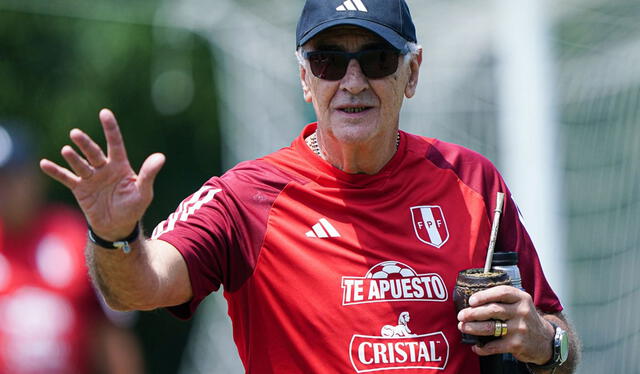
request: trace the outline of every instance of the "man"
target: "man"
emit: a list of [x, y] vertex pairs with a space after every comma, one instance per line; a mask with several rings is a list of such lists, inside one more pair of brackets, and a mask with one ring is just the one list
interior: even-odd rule
[[[399, 131], [399, 113], [404, 98], [415, 95], [422, 55], [407, 5], [401, 0], [307, 0], [298, 25], [297, 43], [304, 100], [313, 104], [318, 122], [308, 125], [291, 146], [260, 159], [239, 164], [220, 178], [215, 177], [182, 203], [168, 219], [157, 226], [150, 240], [141, 239], [139, 221], [152, 199], [152, 184], [165, 159], [160, 153], [149, 156], [137, 176], [130, 167], [115, 117], [106, 109], [99, 113], [107, 140], [107, 155], [83, 132], [74, 128], [69, 135], [84, 156], [67, 146], [61, 150], [72, 171], [43, 159], [41, 169], [71, 189], [91, 224], [89, 251], [92, 275], [110, 305], [121, 310], [167, 307], [179, 317], [189, 317], [203, 298], [223, 285], [234, 327], [234, 338], [247, 373], [345, 373], [400, 369], [407, 372], [479, 373], [479, 356], [509, 351], [536, 372], [571, 373], [578, 352], [572, 348], [566, 361], [565, 332], [569, 330], [559, 301], [545, 280], [534, 248], [519, 219], [514, 202], [507, 197], [497, 248], [519, 252], [524, 291], [504, 286], [478, 293], [470, 299], [471, 307], [456, 315], [450, 294], [459, 270], [482, 266], [491, 225], [490, 218], [497, 190], [510, 194], [496, 170], [485, 158], [461, 147]], [[482, 347], [462, 345], [459, 332], [502, 337]], [[410, 335], [385, 337], [384, 328], [405, 315]]]
[[124, 323], [122, 313], [111, 312], [107, 319], [86, 275], [83, 250], [86, 239], [86, 224], [79, 212], [61, 205], [45, 204], [42, 177], [35, 166], [32, 146], [27, 133], [0, 123], [0, 374], [70, 374], [109, 373], [138, 374], [144, 372], [141, 352], [137, 341], [131, 332], [115, 323]]

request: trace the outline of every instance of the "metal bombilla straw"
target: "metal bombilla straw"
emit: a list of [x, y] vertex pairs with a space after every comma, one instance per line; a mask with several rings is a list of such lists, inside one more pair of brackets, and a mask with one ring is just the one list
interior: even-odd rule
[[484, 269], [484, 273], [488, 273], [491, 269], [492, 265], [492, 261], [494, 253], [495, 244], [496, 242], [500, 219], [503, 208], [504, 197], [504, 193], [500, 192], [497, 192], [496, 201], [496, 206], [494, 212], [494, 217], [491, 231], [490, 235], [490, 239]]

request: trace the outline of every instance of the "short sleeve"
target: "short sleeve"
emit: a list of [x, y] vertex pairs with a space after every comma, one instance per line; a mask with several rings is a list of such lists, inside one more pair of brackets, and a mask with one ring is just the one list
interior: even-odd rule
[[487, 208], [487, 213], [491, 222], [493, 221], [493, 210], [495, 209], [497, 192], [503, 192], [505, 197], [495, 250], [499, 252], [518, 252], [518, 266], [521, 276], [522, 286], [532, 297], [537, 308], [546, 313], [556, 313], [563, 310], [561, 303], [549, 284], [545, 276], [535, 247], [520, 217], [520, 213], [511, 193], [502, 177], [492, 163], [483, 157], [484, 183], [483, 192]]
[[549, 284], [544, 274], [536, 249], [521, 220], [518, 208], [511, 194], [500, 177], [501, 183], [505, 192], [505, 205], [499, 233], [496, 244], [496, 251], [513, 251], [518, 253], [519, 261], [518, 267], [520, 271], [523, 288], [533, 297], [533, 301], [537, 308], [546, 313], [556, 313], [562, 311], [563, 308], [557, 296]]
[[487, 158], [473, 151], [457, 145], [440, 141], [434, 139], [427, 152], [427, 158], [437, 166], [444, 169], [451, 169], [461, 181], [479, 194], [485, 203], [487, 219], [492, 222], [497, 192], [503, 192], [506, 196], [496, 244], [496, 251], [517, 252], [519, 257], [518, 266], [521, 274], [522, 284], [525, 289], [532, 297], [537, 308], [546, 313], [555, 313], [564, 310], [558, 298], [548, 283], [543, 271], [535, 248], [520, 218], [518, 209], [506, 184], [496, 168]]
[[193, 298], [186, 304], [169, 308], [170, 312], [181, 318], [186, 318], [190, 317], [202, 300], [210, 293], [218, 290], [225, 280], [225, 265], [228, 261], [229, 254], [236, 245], [233, 213], [230, 209], [225, 187], [218, 178], [212, 178], [197, 191], [182, 201], [176, 210], [164, 221], [157, 225], [150, 239], [158, 239], [168, 242], [178, 250], [186, 262], [193, 292]]
[[186, 262], [194, 297], [188, 303], [167, 309], [179, 318], [189, 318], [203, 299], [222, 285], [228, 293], [239, 289], [253, 273], [266, 231], [269, 212], [275, 200], [279, 194], [291, 180], [290, 176], [269, 163], [258, 160], [243, 162], [220, 177], [211, 178], [196, 192], [182, 201], [176, 210], [155, 228], [151, 238], [165, 241], [176, 247]]

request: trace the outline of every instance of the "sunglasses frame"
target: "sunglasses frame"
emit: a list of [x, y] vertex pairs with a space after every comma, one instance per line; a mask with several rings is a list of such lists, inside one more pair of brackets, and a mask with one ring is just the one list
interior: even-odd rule
[[[327, 50], [305, 51], [302, 52], [302, 56], [311, 63], [309, 59], [316, 55], [325, 54], [338, 56], [347, 58], [347, 62], [344, 68], [344, 73], [339, 77], [335, 79], [329, 79], [316, 75], [311, 66], [311, 73], [320, 79], [331, 81], [339, 81], [345, 76], [349, 64], [352, 59], [356, 59], [364, 75], [370, 79], [380, 79], [390, 75], [397, 71], [398, 65], [397, 59], [408, 52], [403, 49], [399, 51], [391, 48], [377, 48], [375, 49], [366, 49], [356, 52], [348, 52], [336, 50]], [[379, 77], [371, 77], [367, 74], [368, 68], [364, 66], [361, 60], [361, 56], [373, 52], [389, 52], [395, 55], [396, 61], [395, 69], [387, 74]]]

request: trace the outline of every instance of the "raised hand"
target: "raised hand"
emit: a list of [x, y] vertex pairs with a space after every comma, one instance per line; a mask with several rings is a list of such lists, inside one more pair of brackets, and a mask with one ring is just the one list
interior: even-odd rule
[[102, 109], [99, 114], [107, 144], [107, 156], [102, 150], [87, 134], [77, 128], [70, 131], [70, 138], [83, 155], [78, 154], [72, 147], [67, 145], [62, 148], [61, 154], [70, 167], [70, 170], [46, 159], [41, 160], [40, 167], [48, 175], [68, 187], [75, 197], [87, 220], [97, 235], [107, 240], [118, 240], [129, 235], [146, 210], [153, 198], [153, 181], [164, 164], [165, 158], [163, 154], [157, 153], [150, 155], [143, 164], [138, 175], [133, 170], [129, 162], [123, 140], [115, 117], [109, 109]]

